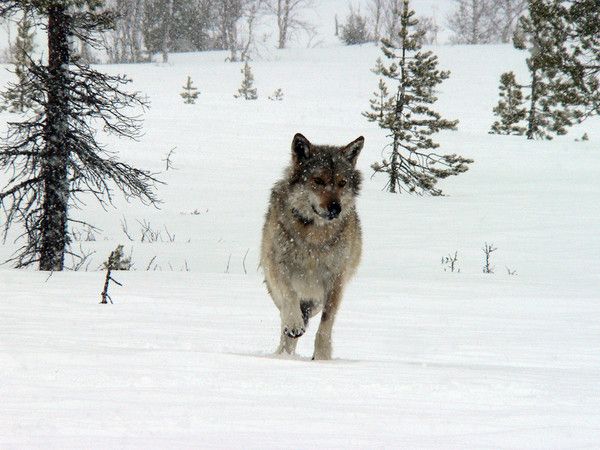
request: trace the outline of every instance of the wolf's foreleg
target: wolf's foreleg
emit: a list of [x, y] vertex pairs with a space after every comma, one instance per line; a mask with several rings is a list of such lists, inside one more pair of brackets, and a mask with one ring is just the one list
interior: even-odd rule
[[341, 302], [342, 292], [342, 287], [340, 281], [337, 280], [327, 296], [323, 310], [319, 327], [316, 335], [313, 359], [316, 360], [327, 360], [331, 359], [332, 351], [332, 328], [334, 323], [335, 317]]
[[281, 308], [280, 311], [282, 326], [282, 334], [294, 339], [303, 335], [306, 329], [306, 323], [304, 319], [299, 300], [295, 296], [291, 296], [286, 299]]
[[281, 321], [281, 332], [280, 343], [276, 353], [283, 354], [281, 353], [294, 354], [297, 345], [298, 339], [305, 331], [306, 323], [303, 316], [299, 301], [288, 297], [280, 309]]
[[283, 322], [282, 327], [280, 339], [280, 343], [277, 349], [276, 354], [284, 354], [294, 355], [298, 341], [298, 339], [290, 337], [284, 330]]

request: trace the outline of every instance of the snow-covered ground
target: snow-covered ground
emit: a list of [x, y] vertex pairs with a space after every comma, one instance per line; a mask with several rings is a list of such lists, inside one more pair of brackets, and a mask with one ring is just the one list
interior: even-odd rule
[[[127, 73], [153, 104], [146, 117], [145, 136], [138, 143], [101, 138], [125, 160], [160, 173], [160, 210], [118, 200], [115, 208], [104, 212], [92, 200], [77, 214], [102, 229], [76, 245], [93, 253], [88, 272], [46, 273], [0, 269], [0, 448], [407, 448], [593, 448], [600, 442], [600, 163], [600, 121], [588, 121], [551, 143], [488, 135], [500, 72], [512, 69], [524, 75], [523, 55], [508, 46], [437, 47], [441, 65], [453, 73], [440, 92], [439, 109], [446, 117], [460, 119], [459, 130], [439, 135], [442, 151], [475, 158], [471, 171], [443, 183], [447, 198], [394, 196], [381, 191], [385, 180], [371, 176], [370, 164], [380, 157], [386, 134], [361, 117], [378, 79], [369, 71], [380, 52], [372, 45], [349, 48], [332, 45], [326, 48], [285, 50], [252, 63], [260, 98], [252, 103], [232, 98], [241, 81], [240, 65], [223, 62], [224, 53], [173, 55], [169, 65], [102, 66], [105, 70]], [[356, 279], [348, 288], [334, 332], [334, 361], [310, 362], [316, 322], [300, 342], [298, 359], [279, 359], [270, 355], [277, 343], [278, 315], [267, 294], [257, 264], [261, 226], [270, 188], [289, 160], [289, 145], [294, 132], [301, 132], [316, 143], [344, 144], [363, 134], [367, 143], [358, 163], [366, 178], [359, 204], [365, 243], [363, 261]], [[115, 275], [125, 286], [111, 288], [115, 305], [98, 305], [104, 274], [96, 269], [119, 242], [132, 257], [136, 270]], [[196, 105], [183, 105], [179, 94], [188, 74], [202, 92]], [[161, 242], [140, 242], [140, 220], [161, 231]], [[484, 242], [493, 243], [495, 274], [482, 274]], [[440, 258], [458, 251], [460, 273], [444, 272]], [[172, 147], [175, 170], [164, 172], [163, 158]], [[15, 248], [10, 238], [0, 249], [0, 259], [7, 259]], [[285, 91], [282, 103], [266, 100], [277, 87]], [[16, 117], [2, 113], [0, 127]], [[575, 142], [587, 130], [591, 141]], [[0, 70], [1, 86], [11, 75]], [[125, 221], [133, 242], [122, 231]]]

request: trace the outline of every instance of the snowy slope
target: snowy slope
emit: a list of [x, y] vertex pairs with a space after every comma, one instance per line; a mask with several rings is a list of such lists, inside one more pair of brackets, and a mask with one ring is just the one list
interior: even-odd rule
[[[446, 198], [393, 196], [381, 191], [384, 181], [368, 169], [385, 144], [385, 134], [361, 117], [377, 81], [370, 69], [379, 53], [374, 46], [291, 49], [252, 64], [261, 99], [250, 103], [232, 98], [241, 80], [240, 66], [223, 62], [224, 53], [174, 55], [169, 65], [108, 66], [106, 70], [127, 73], [152, 102], [140, 143], [101, 138], [126, 160], [161, 173], [160, 210], [118, 200], [114, 210], [102, 211], [92, 201], [77, 214], [102, 228], [92, 241], [79, 242], [85, 251], [95, 251], [88, 272], [48, 274], [0, 269], [0, 448], [313, 448], [317, 446], [344, 448], [567, 448], [596, 446], [600, 439], [600, 332], [597, 325], [600, 309], [600, 208], [599, 121], [589, 121], [553, 142], [529, 142], [522, 138], [487, 135], [500, 72], [511, 69], [524, 73], [523, 56], [508, 46], [437, 47], [442, 66], [453, 72], [440, 93], [439, 109], [448, 117], [460, 119], [459, 130], [438, 136], [444, 152], [458, 152], [477, 160], [470, 172], [445, 182]], [[299, 358], [288, 360], [271, 357], [277, 341], [278, 316], [265, 291], [257, 266], [260, 231], [270, 187], [288, 162], [291, 137], [299, 131], [315, 142], [341, 144], [364, 134], [367, 143], [358, 163], [366, 178], [359, 204], [365, 240], [364, 258], [357, 277], [348, 289], [334, 333], [334, 362], [309, 362], [316, 323], [299, 343]], [[113, 288], [114, 305], [97, 305], [104, 275], [95, 271], [118, 242], [131, 254], [137, 270], [116, 275], [125, 286]], [[202, 91], [197, 105], [183, 105], [178, 95], [188, 74]], [[162, 231], [163, 242], [140, 242], [139, 219]], [[493, 255], [494, 275], [481, 274], [484, 241], [499, 247]], [[439, 259], [458, 250], [460, 273], [444, 272]], [[164, 172], [163, 157], [173, 147], [176, 170]], [[267, 101], [266, 96], [280, 86], [286, 94], [283, 102]], [[6, 259], [16, 247], [10, 238], [0, 249], [0, 258]], [[130, 243], [120, 227], [124, 218], [135, 241]], [[585, 130], [592, 137], [589, 142], [574, 142]], [[15, 116], [0, 113], [0, 126]], [[10, 76], [0, 70], [0, 85]], [[169, 243], [164, 226], [176, 238]], [[144, 271], [154, 256], [153, 271]]]
[[[556, 283], [534, 284], [521, 277], [491, 281], [480, 276], [443, 277], [420, 281], [411, 276], [401, 282], [360, 276], [349, 290], [335, 333], [335, 361], [317, 364], [305, 358], [290, 360], [269, 357], [277, 329], [273, 307], [269, 304], [257, 277], [236, 275], [129, 272], [117, 277], [126, 287], [114, 290], [115, 306], [97, 305], [100, 273], [54, 274], [47, 282], [41, 273], [0, 272], [0, 283], [11, 296], [0, 304], [1, 327], [0, 444], [2, 448], [519, 448], [592, 448], [600, 439], [599, 415], [598, 301], [587, 291]], [[309, 356], [312, 335], [301, 342], [301, 354]]]

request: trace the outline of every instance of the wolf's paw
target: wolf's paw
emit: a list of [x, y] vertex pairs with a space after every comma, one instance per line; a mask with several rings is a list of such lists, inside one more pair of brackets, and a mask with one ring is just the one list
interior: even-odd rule
[[305, 330], [304, 326], [294, 327], [285, 326], [284, 329], [284, 333], [288, 336], [292, 338], [297, 338], [303, 335], [304, 334], [306, 330]]
[[332, 350], [331, 335], [326, 333], [322, 333], [318, 332], [315, 341], [315, 346], [312, 360], [330, 360], [332, 355]]
[[282, 329], [284, 334], [289, 337], [294, 339], [298, 338], [304, 334], [306, 330], [306, 325], [302, 314], [300, 308], [296, 308], [291, 307], [286, 313], [282, 315]]
[[312, 360], [331, 360], [331, 349], [323, 351], [324, 350], [319, 351], [315, 350]]

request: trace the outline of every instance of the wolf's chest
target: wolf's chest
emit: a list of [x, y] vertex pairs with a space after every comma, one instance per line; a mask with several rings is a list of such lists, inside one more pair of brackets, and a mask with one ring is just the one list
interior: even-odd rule
[[290, 254], [294, 256], [288, 261], [291, 274], [296, 278], [301, 278], [307, 283], [323, 285], [328, 282], [342, 271], [345, 258], [344, 251], [336, 246], [324, 246], [320, 248], [308, 247], [300, 245], [293, 245]]
[[321, 302], [339, 271], [338, 266], [333, 255], [320, 251], [311, 251], [307, 249], [302, 249], [296, 251], [296, 256], [292, 261], [288, 261], [289, 265], [287, 268], [292, 288], [297, 293], [300, 298], [311, 299]]

